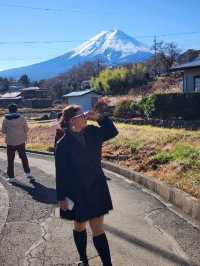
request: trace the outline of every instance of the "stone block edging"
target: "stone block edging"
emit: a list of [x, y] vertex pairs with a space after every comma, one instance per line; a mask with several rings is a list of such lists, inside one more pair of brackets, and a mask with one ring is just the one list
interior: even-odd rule
[[102, 163], [103, 168], [121, 175], [141, 185], [162, 197], [165, 200], [171, 203], [180, 209], [186, 214], [190, 216], [198, 221], [200, 221], [200, 200], [180, 190], [165, 183], [155, 179], [156, 178], [149, 177], [128, 169], [124, 167], [119, 166], [113, 163], [106, 161], [103, 160]]

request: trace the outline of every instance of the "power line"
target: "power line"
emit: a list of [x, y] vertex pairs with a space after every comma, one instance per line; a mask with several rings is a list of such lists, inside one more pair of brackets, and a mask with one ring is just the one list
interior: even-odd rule
[[[38, 7], [23, 5], [14, 4], [0, 3], [0, 6], [12, 8], [21, 8], [35, 10], [39, 10], [47, 12], [62, 12], [67, 11], [63, 9], [49, 8], [48, 7], [46, 8]], [[90, 10], [75, 8], [71, 9], [68, 9], [69, 12], [78, 13], [89, 13], [93, 14], [99, 11], [100, 10]], [[118, 13], [121, 11], [119, 10], [107, 10], [103, 11], [104, 15], [106, 13], [110, 14], [111, 13]]]
[[50, 55], [46, 55], [42, 57], [41, 56], [35, 57], [14, 57], [16, 56], [12, 57], [3, 57], [1, 58], [0, 56], [0, 61], [14, 61], [12, 60], [18, 61], [33, 60], [51, 60], [49, 59], [50, 57], [54, 58], [58, 57], [61, 55], [50, 54], [52, 55], [48, 54]]
[[61, 9], [47, 8], [36, 7], [23, 5], [14, 4], [0, 3], [0, 6], [8, 7], [19, 8], [29, 9], [36, 10], [40, 10], [48, 12], [53, 12], [51, 11], [56, 12], [60, 12], [65, 11]]
[[[200, 34], [200, 32], [180, 32], [178, 33], [174, 33], [160, 34], [156, 34], [157, 37], [162, 37], [177, 36], [192, 35], [196, 34]], [[137, 35], [134, 37], [147, 38], [153, 38], [155, 37], [155, 33], [154, 35], [146, 35], [140, 36], [142, 35]]]
[[20, 57], [22, 58], [18, 57], [20, 58], [15, 57], [12, 57], [8, 58], [0, 58], [0, 61], [14, 61], [12, 60], [16, 61], [20, 61], [31, 60], [39, 60], [43, 58], [41, 57], [30, 57], [26, 58]]
[[[15, 44], [25, 44], [29, 45], [34, 44], [50, 44], [67, 43], [84, 42], [90, 41], [90, 39], [74, 39], [70, 40], [48, 40], [38, 41], [34, 40], [28, 41], [0, 41], [0, 45]], [[156, 35], [157, 39], [159, 37], [176, 36], [180, 36], [191, 35], [200, 34], [200, 32], [182, 32], [178, 33], [174, 33], [162, 34], [158, 34]], [[155, 38], [155, 35], [149, 35], [145, 36], [141, 35], [137, 35], [134, 37], [141, 38]], [[94, 41], [99, 40], [97, 39], [91, 39]], [[115, 40], [114, 38], [111, 40]]]
[[0, 41], [0, 45], [13, 44], [28, 44], [26, 45], [33, 44], [49, 44], [62, 43], [66, 43], [81, 42], [85, 40], [53, 40], [51, 41]]

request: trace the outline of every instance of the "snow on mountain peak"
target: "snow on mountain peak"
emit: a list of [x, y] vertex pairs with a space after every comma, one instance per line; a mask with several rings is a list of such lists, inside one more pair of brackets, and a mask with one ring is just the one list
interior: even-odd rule
[[100, 59], [105, 65], [110, 66], [122, 65], [126, 64], [142, 62], [151, 58], [152, 54], [149, 48], [142, 43], [131, 37], [119, 30], [113, 29], [115, 30], [103, 31], [89, 40], [85, 42], [77, 48], [62, 55], [52, 59], [46, 61], [31, 65], [14, 69], [5, 70], [0, 72], [0, 76], [5, 77], [19, 79], [23, 74], [27, 74], [31, 80], [39, 80], [48, 78], [56, 76], [66, 72], [76, 66], [85, 63], [83, 62], [94, 61]]
[[142, 43], [131, 37], [127, 35], [123, 32], [119, 30], [111, 30], [109, 31], [103, 31], [94, 37], [87, 41], [77, 48], [73, 50], [71, 57], [72, 58], [76, 56], [93, 56], [101, 54], [101, 55], [106, 52], [107, 54], [112, 53], [113, 55], [113, 52], [121, 53], [121, 57], [125, 57], [128, 55], [139, 52], [150, 52], [149, 48]]

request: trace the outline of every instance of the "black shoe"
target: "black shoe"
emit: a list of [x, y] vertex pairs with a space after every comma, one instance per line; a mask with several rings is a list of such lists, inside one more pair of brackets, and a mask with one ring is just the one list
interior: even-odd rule
[[28, 175], [27, 178], [30, 182], [30, 183], [35, 182], [35, 178], [31, 175]]
[[85, 263], [81, 261], [77, 263], [77, 266], [89, 266], [89, 264], [87, 263]]

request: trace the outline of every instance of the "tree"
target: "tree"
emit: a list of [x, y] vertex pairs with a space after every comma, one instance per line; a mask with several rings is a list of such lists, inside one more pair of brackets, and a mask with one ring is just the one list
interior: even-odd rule
[[180, 47], [179, 49], [176, 43], [172, 42], [170, 43], [165, 43], [164, 48], [164, 55], [165, 53], [164, 61], [164, 65], [165, 63], [167, 73], [168, 73], [173, 64], [177, 61], [179, 54], [180, 56], [181, 51]]
[[9, 87], [9, 82], [7, 78], [1, 78], [0, 76], [0, 90], [1, 92], [5, 92], [8, 91]]
[[103, 92], [106, 94], [126, 94], [130, 89], [146, 83], [147, 79], [147, 75], [146, 68], [144, 64], [136, 64], [129, 67], [120, 67], [113, 69], [106, 69], [101, 72], [97, 77], [93, 77], [91, 80], [91, 85], [95, 90], [99, 92]]
[[163, 41], [157, 42], [155, 38], [154, 41], [154, 43], [152, 47], [152, 49], [154, 52], [154, 57], [152, 61], [151, 59], [152, 69], [154, 76], [159, 75], [162, 73], [169, 73], [169, 71], [173, 64], [177, 61], [178, 57], [179, 56], [181, 51], [180, 48], [178, 48], [177, 44], [173, 42], [166, 43]]
[[25, 75], [22, 75], [18, 81], [22, 86], [27, 87], [30, 85], [30, 80], [28, 76], [29, 75], [23, 74]]
[[87, 62], [78, 66], [75, 67], [69, 71], [61, 75], [42, 82], [40, 83], [42, 88], [48, 88], [53, 98], [59, 98], [62, 92], [63, 93], [65, 94], [72, 91], [81, 90], [88, 88], [88, 81], [90, 81], [91, 77], [93, 77], [97, 76], [100, 71], [106, 67], [99, 61], [94, 61], [96, 62]]

